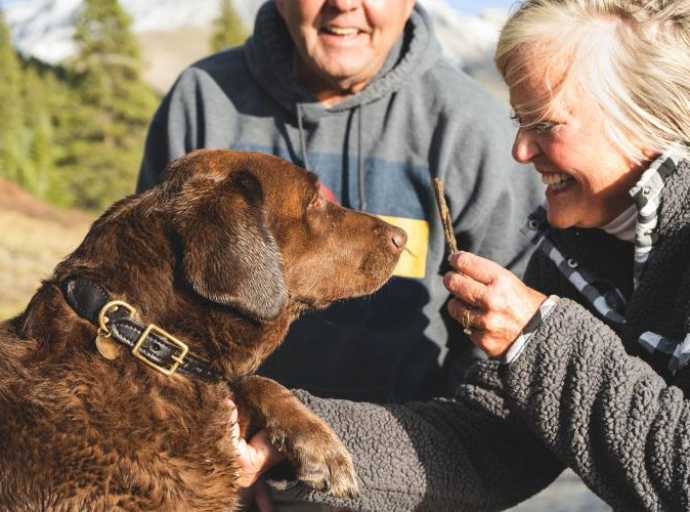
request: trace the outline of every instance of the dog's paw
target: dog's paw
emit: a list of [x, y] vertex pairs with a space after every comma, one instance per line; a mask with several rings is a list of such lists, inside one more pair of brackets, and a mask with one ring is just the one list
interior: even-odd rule
[[[338, 497], [354, 497], [358, 491], [357, 479], [352, 459], [344, 444], [327, 424], [312, 412], [284, 387], [272, 380], [257, 376], [250, 376], [242, 381], [234, 390], [235, 397], [238, 402], [238, 411], [246, 415], [245, 425], [251, 425], [257, 429], [265, 429], [272, 444], [281, 452], [285, 454], [294, 476], [300, 481], [310, 487]], [[285, 485], [293, 479], [282, 473], [278, 479]], [[270, 480], [275, 480], [273, 471]]]
[[298, 479], [309, 487], [322, 491], [337, 497], [355, 497], [358, 491], [357, 477], [351, 457], [343, 443], [322, 420], [314, 419], [297, 429], [287, 429], [278, 427], [268, 428], [271, 441], [281, 452], [285, 453]]

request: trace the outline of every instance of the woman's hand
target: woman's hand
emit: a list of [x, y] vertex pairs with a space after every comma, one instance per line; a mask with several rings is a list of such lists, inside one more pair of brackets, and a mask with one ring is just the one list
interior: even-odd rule
[[505, 354], [547, 297], [525, 285], [515, 275], [498, 264], [470, 253], [461, 251], [450, 256], [449, 263], [456, 270], [448, 272], [444, 277], [444, 285], [455, 296], [448, 304], [448, 310], [452, 317], [463, 325], [473, 342], [493, 358], [501, 357]]
[[238, 456], [239, 469], [237, 484], [244, 489], [242, 496], [242, 508], [249, 508], [253, 507], [260, 512], [276, 512], [275, 508], [271, 501], [267, 486], [263, 481], [258, 481], [259, 477], [266, 471], [283, 460], [285, 456], [276, 450], [269, 439], [266, 430], [261, 430], [254, 435], [249, 442], [240, 437], [240, 430], [238, 422], [238, 412], [234, 402], [229, 402], [232, 410], [230, 419], [231, 431], [231, 438], [235, 440]]
[[231, 437], [236, 440], [236, 446], [238, 453], [239, 470], [238, 479], [239, 486], [244, 488], [252, 486], [264, 472], [281, 462], [286, 457], [274, 447], [270, 441], [266, 430], [261, 430], [252, 437], [249, 442], [240, 437], [240, 431], [238, 421], [238, 411], [234, 404], [231, 404], [232, 410], [230, 421], [231, 427]]

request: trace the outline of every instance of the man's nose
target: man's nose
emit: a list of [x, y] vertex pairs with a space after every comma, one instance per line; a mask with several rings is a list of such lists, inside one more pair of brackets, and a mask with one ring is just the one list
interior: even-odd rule
[[344, 12], [357, 9], [361, 6], [363, 0], [328, 0], [328, 4], [332, 7], [340, 11]]
[[512, 156], [517, 162], [524, 163], [530, 163], [541, 151], [537, 141], [535, 139], [535, 135], [534, 131], [520, 126], [516, 135], [512, 150]]

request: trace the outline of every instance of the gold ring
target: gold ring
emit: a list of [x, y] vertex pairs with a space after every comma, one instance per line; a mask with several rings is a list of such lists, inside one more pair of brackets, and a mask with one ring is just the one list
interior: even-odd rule
[[468, 336], [472, 334], [472, 327], [470, 316], [470, 310], [465, 308], [462, 318], [463, 332], [468, 335]]

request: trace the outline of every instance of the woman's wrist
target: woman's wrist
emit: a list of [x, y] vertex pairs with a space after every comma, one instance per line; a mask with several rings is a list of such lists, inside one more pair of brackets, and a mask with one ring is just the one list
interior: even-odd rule
[[502, 364], [509, 364], [515, 360], [523, 351], [530, 341], [537, 330], [551, 313], [555, 308], [560, 298], [554, 294], [545, 299], [519, 335], [506, 352], [500, 359]]

